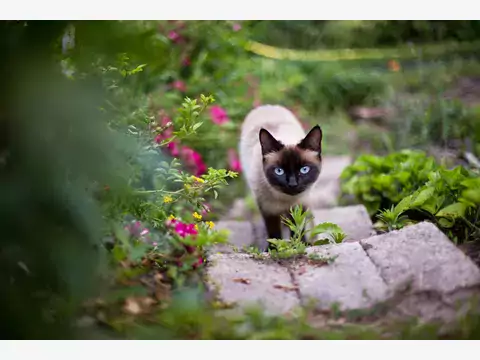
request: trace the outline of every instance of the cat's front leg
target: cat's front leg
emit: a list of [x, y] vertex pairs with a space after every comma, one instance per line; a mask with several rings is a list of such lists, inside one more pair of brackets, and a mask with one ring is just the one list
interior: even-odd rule
[[[282, 239], [281, 223], [281, 219], [279, 215], [275, 215], [267, 214], [262, 213], [262, 217], [263, 217], [266, 229], [267, 235], [267, 239]], [[267, 248], [271, 250], [275, 248], [274, 245], [269, 242]]]

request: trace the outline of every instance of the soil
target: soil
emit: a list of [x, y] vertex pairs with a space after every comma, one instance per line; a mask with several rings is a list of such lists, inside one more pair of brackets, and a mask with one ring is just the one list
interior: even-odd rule
[[476, 265], [480, 267], [480, 242], [476, 241], [474, 242], [469, 242], [458, 246], [458, 248], [464, 252]]

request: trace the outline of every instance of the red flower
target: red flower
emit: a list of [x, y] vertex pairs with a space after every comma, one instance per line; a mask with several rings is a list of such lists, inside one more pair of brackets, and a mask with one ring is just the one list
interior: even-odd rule
[[217, 105], [215, 105], [210, 108], [210, 115], [212, 120], [215, 124], [220, 125], [224, 123], [229, 121], [229, 118], [225, 110], [221, 107]]

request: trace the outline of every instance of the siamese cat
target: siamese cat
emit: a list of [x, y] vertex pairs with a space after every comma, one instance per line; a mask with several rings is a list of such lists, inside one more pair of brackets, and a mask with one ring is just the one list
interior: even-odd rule
[[321, 153], [322, 131], [320, 126], [316, 125], [306, 134], [297, 118], [287, 109], [278, 105], [265, 105], [253, 109], [246, 117], [242, 125], [239, 151], [241, 164], [246, 181], [255, 199], [264, 220], [267, 232], [268, 238], [282, 239], [281, 216], [289, 216], [289, 210], [293, 206], [301, 203], [305, 210], [309, 191], [318, 178], [322, 168], [322, 158]]

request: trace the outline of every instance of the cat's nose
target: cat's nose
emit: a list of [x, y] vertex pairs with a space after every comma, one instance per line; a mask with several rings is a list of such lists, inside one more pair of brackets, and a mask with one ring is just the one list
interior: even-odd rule
[[288, 187], [293, 188], [297, 186], [298, 184], [295, 178], [296, 177], [290, 177], [288, 181]]

